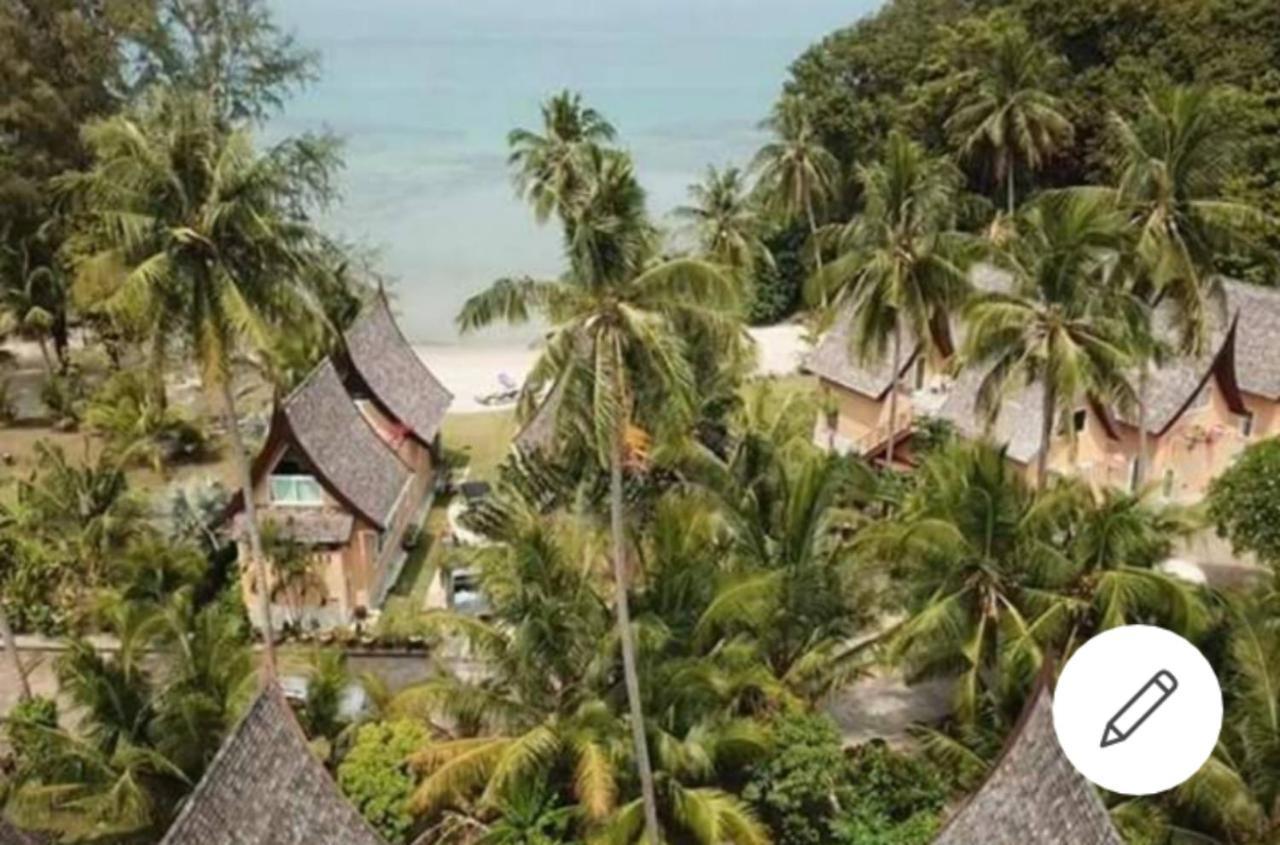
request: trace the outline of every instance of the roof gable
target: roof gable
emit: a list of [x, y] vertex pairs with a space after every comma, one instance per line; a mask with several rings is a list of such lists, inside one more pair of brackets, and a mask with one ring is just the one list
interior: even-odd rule
[[1244, 391], [1271, 399], [1280, 399], [1280, 290], [1263, 287], [1239, 281], [1228, 280], [1223, 283], [1228, 315], [1238, 318], [1236, 345], [1236, 365], [1238, 386]]
[[1095, 788], [1073, 768], [1059, 747], [1053, 726], [1049, 674], [1045, 671], [996, 764], [978, 791], [966, 801], [944, 826], [934, 845], [1101, 845], [1123, 845]]
[[343, 385], [332, 362], [325, 359], [281, 404], [280, 415], [287, 429], [283, 436], [305, 454], [320, 480], [332, 494], [379, 527], [386, 527], [400, 494], [411, 478], [409, 470], [373, 429], [356, 406]]
[[313, 756], [279, 688], [272, 683], [262, 691], [223, 745], [160, 845], [384, 845], [380, 838], [342, 795], [320, 762]]
[[373, 399], [391, 416], [408, 428], [423, 444], [430, 444], [438, 432], [453, 397], [421, 360], [404, 337], [394, 319], [384, 296], [379, 294], [368, 304], [345, 334], [347, 358], [351, 368], [368, 389]]

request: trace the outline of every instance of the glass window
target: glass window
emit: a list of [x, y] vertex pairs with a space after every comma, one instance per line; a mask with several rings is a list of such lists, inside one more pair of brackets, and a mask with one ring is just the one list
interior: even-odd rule
[[295, 505], [318, 505], [324, 503], [320, 485], [314, 477], [305, 475], [273, 475], [270, 480], [272, 502], [276, 504]]
[[1243, 437], [1247, 438], [1252, 435], [1254, 426], [1254, 416], [1252, 412], [1246, 412], [1240, 419], [1240, 432]]

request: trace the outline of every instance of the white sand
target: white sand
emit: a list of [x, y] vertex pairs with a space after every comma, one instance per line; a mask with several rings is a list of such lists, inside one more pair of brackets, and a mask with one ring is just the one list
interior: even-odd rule
[[[500, 406], [484, 406], [477, 398], [501, 391], [498, 375], [504, 372], [516, 385], [521, 384], [539, 355], [536, 346], [474, 346], [454, 344], [415, 345], [415, 349], [424, 362], [454, 395], [450, 413], [469, 413], [496, 409]], [[803, 339], [803, 327], [788, 324], [750, 330], [757, 345], [758, 371], [761, 375], [788, 375], [797, 371], [808, 348]]]

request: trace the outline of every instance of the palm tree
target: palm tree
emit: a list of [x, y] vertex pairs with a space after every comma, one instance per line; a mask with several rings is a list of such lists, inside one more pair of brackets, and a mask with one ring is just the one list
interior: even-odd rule
[[49, 339], [54, 332], [62, 310], [65, 306], [65, 284], [63, 275], [55, 264], [42, 265], [34, 262], [31, 249], [25, 243], [16, 248], [8, 247], [0, 248], [0, 340], [10, 334], [37, 343], [49, 378], [55, 375], [55, 360], [49, 349]]
[[966, 239], [949, 229], [960, 180], [948, 163], [928, 157], [920, 146], [896, 131], [888, 138], [884, 158], [875, 165], [860, 168], [858, 176], [864, 195], [864, 211], [842, 229], [838, 239], [840, 257], [812, 279], [808, 292], [811, 303], [853, 312], [852, 353], [863, 360], [883, 360], [888, 351], [892, 375], [889, 403], [890, 428], [885, 463], [892, 465], [897, 427], [899, 380], [904, 364], [904, 339], [910, 335], [920, 346], [922, 355], [938, 347], [935, 328], [950, 310], [959, 306], [968, 293]]
[[957, 442], [930, 455], [921, 468], [922, 481], [911, 490], [897, 516], [867, 528], [855, 541], [869, 564], [890, 574], [907, 617], [892, 638], [892, 652], [911, 676], [957, 676], [956, 711], [962, 733], [972, 739], [974, 729], [1014, 719], [1048, 651], [1066, 657], [1093, 634], [1110, 627], [1151, 619], [1191, 637], [1203, 631], [1210, 615], [1198, 589], [1152, 568], [1166, 556], [1173, 538], [1189, 530], [1183, 514], [1152, 508], [1143, 497], [1109, 494], [1098, 497], [1081, 484], [1068, 481], [1046, 489], [1033, 489], [998, 447], [982, 442]]
[[1050, 55], [1043, 44], [1035, 41], [1022, 29], [1012, 29], [1000, 34], [986, 64], [975, 71], [976, 84], [946, 123], [947, 130], [959, 139], [961, 154], [966, 157], [982, 157], [988, 161], [996, 180], [1005, 184], [1007, 197], [1006, 212], [1011, 218], [1015, 212], [1016, 172], [1020, 164], [1033, 173], [1063, 148], [1071, 145], [1074, 135], [1072, 124], [1064, 114], [1059, 100], [1044, 89], [1051, 79], [1060, 60]]
[[629, 572], [623, 496], [623, 470], [627, 459], [627, 438], [637, 414], [638, 403], [647, 395], [668, 414], [686, 413], [694, 406], [693, 377], [680, 328], [696, 327], [704, 336], [722, 338], [726, 347], [741, 334], [736, 291], [715, 266], [693, 259], [663, 260], [657, 256], [654, 233], [644, 214], [643, 195], [626, 156], [596, 149], [587, 154], [583, 186], [561, 210], [566, 236], [567, 272], [560, 280], [501, 280], [466, 302], [457, 320], [463, 332], [498, 321], [521, 322], [536, 311], [553, 326], [543, 350], [522, 390], [521, 411], [528, 419], [541, 397], [552, 397], [560, 443], [568, 436], [588, 445], [610, 476], [609, 495], [615, 582], [615, 603], [638, 766], [645, 800], [647, 835], [656, 843], [658, 830], [628, 602]]
[[[1116, 162], [1118, 185], [1110, 194], [1125, 211], [1137, 233], [1129, 269], [1133, 294], [1144, 307], [1146, 328], [1139, 326], [1141, 336], [1151, 336], [1152, 311], [1163, 302], [1169, 305], [1179, 330], [1178, 352], [1197, 354], [1203, 352], [1209, 328], [1221, 320], [1222, 290], [1219, 274], [1220, 258], [1235, 246], [1249, 244], [1244, 231], [1264, 218], [1254, 207], [1225, 198], [1225, 183], [1239, 155], [1238, 134], [1232, 121], [1222, 113], [1211, 90], [1203, 87], [1167, 87], [1145, 94], [1143, 112], [1133, 121], [1112, 114], [1112, 130], [1120, 152]], [[1145, 421], [1146, 393], [1152, 363], [1162, 355], [1159, 345], [1149, 343], [1141, 357], [1138, 404], [1140, 436], [1137, 477], [1141, 483], [1149, 460]]]
[[541, 223], [560, 210], [581, 187], [580, 174], [585, 154], [592, 149], [609, 145], [615, 139], [615, 129], [596, 110], [584, 106], [580, 94], [564, 90], [541, 105], [542, 133], [518, 128], [509, 133], [508, 142], [511, 149], [509, 164], [515, 172], [515, 182], [518, 194], [533, 206], [536, 219]]
[[1171, 796], [1176, 824], [1213, 840], [1252, 845], [1274, 844], [1280, 825], [1280, 690], [1280, 633], [1275, 624], [1278, 596], [1273, 589], [1258, 596], [1236, 598], [1228, 609], [1230, 623], [1224, 682], [1224, 707], [1223, 730], [1213, 757]]
[[800, 101], [793, 97], [784, 97], [777, 105], [771, 118], [765, 122], [765, 127], [772, 131], [776, 139], [760, 149], [752, 162], [752, 169], [757, 175], [757, 185], [767, 207], [791, 220], [804, 220], [808, 226], [816, 269], [822, 269], [822, 256], [818, 236], [818, 215], [827, 203], [835, 199], [838, 189], [840, 165], [835, 156], [823, 146]]
[[1043, 197], [1025, 214], [1018, 236], [998, 258], [1013, 276], [1012, 292], [990, 292], [977, 297], [967, 310], [968, 330], [960, 360], [986, 372], [979, 387], [978, 406], [994, 419], [1004, 396], [1027, 385], [1037, 385], [1041, 392], [1040, 448], [1037, 457], [1037, 482], [1042, 488], [1047, 482], [1049, 454], [1058, 413], [1064, 407], [1073, 409], [1088, 398], [1123, 407], [1133, 402], [1133, 390], [1126, 375], [1132, 362], [1126, 345], [1129, 327], [1122, 297], [1108, 281], [1108, 271], [1122, 245], [1124, 219], [1112, 205], [1095, 196], [1066, 193]]
[[773, 258], [760, 237], [761, 223], [757, 210], [751, 199], [742, 171], [732, 165], [722, 171], [713, 166], [708, 166], [703, 182], [689, 185], [688, 193], [691, 204], [676, 208], [673, 214], [685, 222], [687, 229], [697, 240], [703, 257], [735, 272], [748, 276], [759, 261], [772, 266]]
[[246, 131], [223, 132], [207, 100], [159, 93], [135, 111], [89, 125], [84, 140], [95, 158], [91, 170], [64, 179], [66, 189], [81, 202], [85, 223], [76, 285], [93, 297], [97, 308], [124, 322], [143, 326], [157, 344], [170, 337], [187, 342], [207, 392], [219, 398], [246, 514], [251, 553], [259, 585], [259, 607], [267, 645], [264, 669], [272, 677], [275, 672], [266, 562], [257, 520], [248, 455], [239, 427], [232, 362], [238, 351], [268, 348], [276, 315], [298, 315], [309, 298], [301, 285], [320, 239], [309, 223], [308, 212], [328, 196], [329, 151], [290, 141], [258, 155]]

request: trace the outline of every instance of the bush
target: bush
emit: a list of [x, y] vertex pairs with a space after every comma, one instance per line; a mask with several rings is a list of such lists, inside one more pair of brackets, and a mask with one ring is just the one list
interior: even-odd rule
[[927, 845], [935, 830], [946, 795], [941, 779], [931, 766], [915, 758], [895, 752], [882, 742], [869, 743], [848, 754], [843, 751], [839, 733], [831, 718], [818, 714], [780, 716], [773, 724], [774, 754], [758, 767], [742, 794], [771, 829], [776, 845], [812, 845], [836, 843], [851, 845]]
[[408, 808], [408, 800], [416, 784], [406, 762], [408, 755], [425, 745], [429, 739], [426, 729], [416, 722], [404, 720], [368, 724], [360, 728], [353, 746], [337, 769], [337, 780], [344, 793], [377, 831], [392, 845], [402, 845], [408, 841], [413, 825], [413, 817]]
[[1220, 536], [1228, 538], [1237, 552], [1253, 552], [1264, 563], [1274, 567], [1280, 564], [1280, 439], [1271, 439], [1251, 446], [1240, 456], [1232, 467], [1212, 482], [1208, 496], [1208, 513]]
[[57, 741], [48, 733], [52, 729], [56, 729], [58, 724], [58, 709], [55, 700], [39, 696], [20, 701], [14, 706], [5, 722], [5, 731], [12, 754], [14, 766], [21, 771], [39, 772], [47, 761], [57, 753]]
[[170, 463], [198, 461], [208, 455], [210, 439], [204, 427], [177, 409], [165, 405], [155, 394], [147, 379], [136, 371], [126, 370], [112, 376], [94, 395], [85, 414], [85, 419], [89, 426], [106, 438], [113, 450], [122, 453], [127, 451], [132, 462], [149, 465], [159, 473]]
[[816, 714], [781, 716], [771, 726], [775, 753], [758, 765], [742, 796], [753, 805], [760, 818], [771, 828], [776, 845], [816, 845], [833, 842], [837, 834], [835, 824], [841, 809], [852, 803], [855, 797], [849, 790], [849, 766], [841, 748], [839, 732], [831, 718]]
[[86, 390], [83, 380], [77, 373], [53, 376], [46, 381], [41, 388], [40, 397], [52, 417], [55, 427], [64, 430], [72, 430], [78, 426], [84, 409]]

